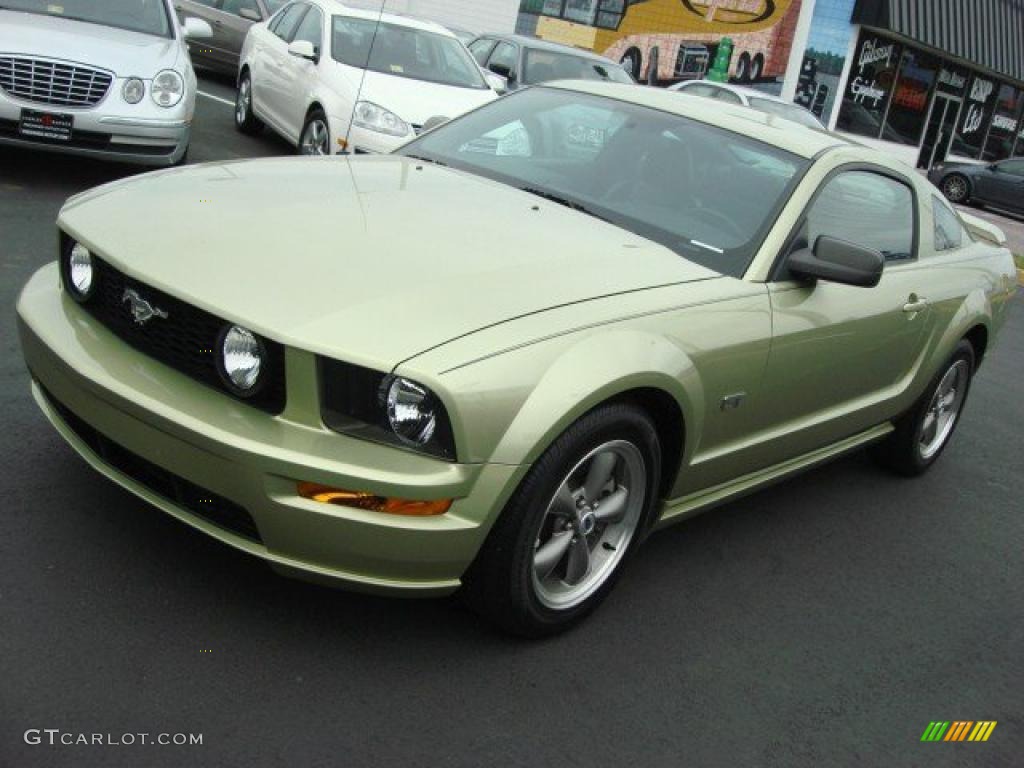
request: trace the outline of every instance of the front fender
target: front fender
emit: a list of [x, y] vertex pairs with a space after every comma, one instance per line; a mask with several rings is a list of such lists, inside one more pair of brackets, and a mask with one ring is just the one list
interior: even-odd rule
[[651, 388], [668, 393], [678, 404], [689, 434], [700, 434], [705, 395], [694, 361], [668, 338], [642, 330], [611, 328], [584, 335], [561, 336], [475, 362], [440, 376], [440, 384], [456, 406], [450, 412], [466, 456], [465, 460], [516, 464], [533, 463], [566, 428], [598, 404], [632, 389]]

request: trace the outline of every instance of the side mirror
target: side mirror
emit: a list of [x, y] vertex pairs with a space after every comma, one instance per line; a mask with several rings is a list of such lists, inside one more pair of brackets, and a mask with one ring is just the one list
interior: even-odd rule
[[797, 276], [815, 280], [819, 279], [859, 287], [874, 287], [879, 283], [884, 267], [884, 257], [880, 252], [838, 239], [823, 235], [818, 237], [813, 249], [801, 249], [789, 255], [787, 265], [790, 272]]
[[183, 22], [183, 34], [185, 38], [193, 40], [211, 38], [213, 35], [213, 30], [209, 23], [204, 20], [194, 17], [186, 17]]
[[491, 72], [507, 81], [507, 80], [511, 79], [511, 69], [503, 64], [491, 63], [488, 68]]
[[296, 40], [289, 44], [287, 51], [290, 55], [306, 59], [315, 63], [319, 59], [314, 45], [310, 42], [305, 40]]
[[508, 84], [506, 78], [492, 72], [485, 71], [484, 76], [488, 84], [494, 91], [500, 95], [504, 95], [508, 90]]
[[250, 21], [257, 22], [262, 20], [261, 14], [256, 9], [249, 7], [241, 7], [238, 12], [240, 17]]
[[426, 120], [423, 125], [421, 131], [421, 135], [445, 124], [450, 121], [450, 118], [442, 115], [435, 115]]

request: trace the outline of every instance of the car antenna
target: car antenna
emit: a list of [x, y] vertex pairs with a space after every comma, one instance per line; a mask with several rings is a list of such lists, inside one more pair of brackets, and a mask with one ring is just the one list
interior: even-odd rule
[[360, 100], [362, 91], [369, 66], [371, 60], [377, 34], [382, 23], [382, 19], [387, 0], [381, 0], [376, 24], [370, 41], [370, 45], [367, 51], [367, 56], [363, 66], [358, 89], [354, 100], [350, 119], [345, 138], [345, 151], [349, 146], [349, 141], [352, 127], [354, 120], [356, 108]]

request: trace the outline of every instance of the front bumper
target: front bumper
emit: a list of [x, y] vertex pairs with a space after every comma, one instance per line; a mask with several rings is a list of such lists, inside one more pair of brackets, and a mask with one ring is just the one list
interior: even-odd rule
[[[352, 125], [349, 131], [346, 153], [357, 154], [387, 154], [409, 142], [414, 137], [413, 133], [403, 137], [392, 136]], [[343, 132], [334, 135], [344, 136]], [[332, 133], [336, 130], [332, 127]]]
[[[0, 144], [151, 166], [169, 166], [179, 163], [184, 156], [190, 141], [191, 123], [184, 105], [168, 111], [167, 115], [155, 116], [144, 114], [126, 116], [127, 106], [120, 111], [106, 105], [115, 103], [113, 91], [98, 106], [87, 109], [52, 106], [16, 99], [0, 91]], [[18, 128], [22, 109], [71, 114], [75, 117], [71, 141], [43, 139], [20, 135]], [[110, 91], [121, 88], [122, 80], [117, 78]], [[158, 108], [146, 109], [136, 109], [141, 113], [150, 112]]]
[[[315, 357], [299, 350], [287, 349], [289, 405], [279, 418], [260, 413], [126, 347], [60, 290], [56, 263], [40, 269], [28, 282], [17, 304], [21, 342], [38, 404], [66, 441], [100, 472], [160, 509], [225, 543], [259, 557], [285, 574], [365, 591], [418, 595], [438, 595], [453, 592], [525, 467], [496, 464], [456, 464], [336, 434], [324, 428], [313, 405], [316, 390]], [[295, 493], [298, 480], [410, 499], [457, 498], [448, 514], [427, 518], [408, 518], [322, 504], [301, 498]], [[202, 511], [204, 503], [220, 504], [251, 518], [252, 532]]]

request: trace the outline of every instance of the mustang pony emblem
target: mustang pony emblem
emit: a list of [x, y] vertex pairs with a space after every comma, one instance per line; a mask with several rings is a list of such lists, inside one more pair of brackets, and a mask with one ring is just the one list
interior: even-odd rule
[[122, 297], [122, 303], [128, 303], [134, 322], [142, 326], [153, 318], [158, 317], [162, 319], [168, 319], [167, 312], [152, 305], [149, 301], [145, 299], [135, 290], [131, 288], [126, 288]]

